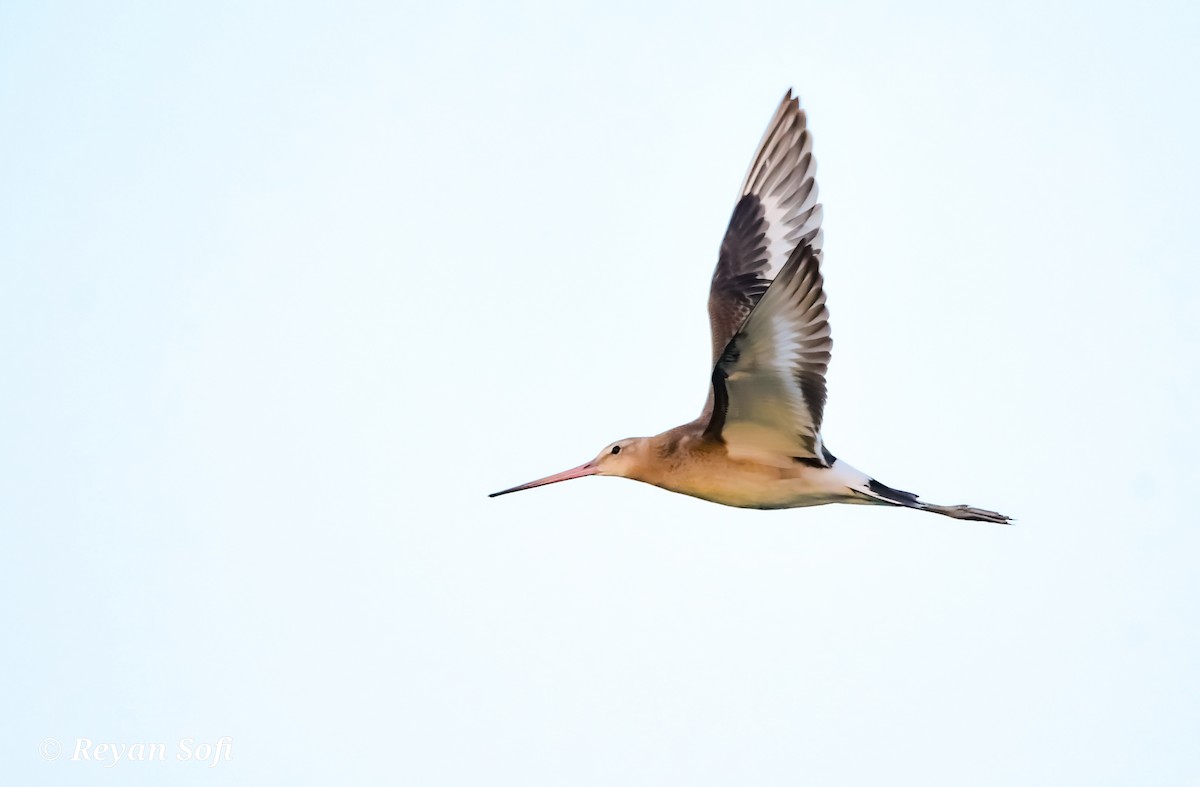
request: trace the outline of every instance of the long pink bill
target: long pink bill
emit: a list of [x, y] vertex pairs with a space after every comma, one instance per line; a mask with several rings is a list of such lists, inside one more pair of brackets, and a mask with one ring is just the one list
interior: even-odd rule
[[590, 462], [585, 464], [550, 476], [490, 494], [489, 497], [493, 497], [572, 479], [592, 475], [598, 471]]

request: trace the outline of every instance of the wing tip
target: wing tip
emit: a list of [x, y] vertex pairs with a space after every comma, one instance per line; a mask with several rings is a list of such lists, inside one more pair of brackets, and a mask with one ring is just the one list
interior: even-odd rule
[[794, 94], [793, 89], [789, 88], [767, 126], [757, 146], [750, 165], [742, 182], [740, 193], [743, 195], [761, 190], [766, 184], [758, 182], [765, 174], [767, 165], [777, 147], [787, 148], [797, 144], [803, 145], [807, 135], [807, 117], [800, 105], [799, 96]]

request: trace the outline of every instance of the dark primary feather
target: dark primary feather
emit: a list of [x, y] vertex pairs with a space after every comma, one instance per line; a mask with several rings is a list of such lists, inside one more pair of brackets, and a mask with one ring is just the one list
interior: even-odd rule
[[722, 244], [710, 291], [709, 307], [713, 346], [713, 364], [718, 361], [727, 344], [766, 291], [771, 282], [765, 275], [768, 271], [765, 237], [766, 225], [762, 203], [755, 194], [746, 194], [737, 204]]

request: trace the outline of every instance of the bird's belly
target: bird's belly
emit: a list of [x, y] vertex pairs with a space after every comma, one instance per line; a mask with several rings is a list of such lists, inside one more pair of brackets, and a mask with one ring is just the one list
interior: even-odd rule
[[734, 464], [717, 473], [694, 477], [668, 479], [658, 485], [673, 491], [713, 502], [735, 507], [763, 509], [777, 509], [821, 505], [846, 500], [847, 491], [828, 469], [801, 466], [780, 468], [771, 466]]

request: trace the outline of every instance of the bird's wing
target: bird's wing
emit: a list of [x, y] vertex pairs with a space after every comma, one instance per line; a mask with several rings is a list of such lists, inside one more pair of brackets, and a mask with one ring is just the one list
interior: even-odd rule
[[832, 457], [823, 447], [820, 430], [826, 395], [825, 377], [832, 345], [818, 251], [804, 243], [795, 250], [739, 330], [727, 344], [712, 374], [712, 410], [705, 431], [706, 436], [724, 441], [730, 455], [752, 457], [789, 457], [822, 466], [832, 465]]
[[817, 203], [816, 164], [811, 152], [812, 142], [806, 127], [806, 116], [790, 89], [780, 104], [759, 145], [747, 174], [720, 249], [719, 259], [712, 280], [709, 302], [714, 364], [718, 361], [730, 340], [739, 330], [754, 307], [797, 247], [807, 243], [819, 257], [822, 243], [821, 226], [821, 206]]

